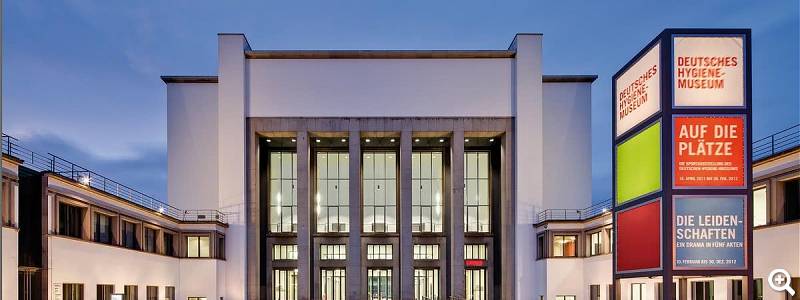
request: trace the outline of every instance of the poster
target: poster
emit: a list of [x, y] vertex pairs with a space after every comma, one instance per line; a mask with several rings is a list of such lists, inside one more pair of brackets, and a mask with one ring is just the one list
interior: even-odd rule
[[616, 241], [614, 244], [617, 249], [614, 250], [617, 256], [617, 272], [625, 272], [661, 269], [661, 200], [657, 199], [617, 213], [615, 228]]
[[673, 61], [673, 88], [674, 106], [679, 107], [744, 107], [745, 99], [744, 40], [742, 36], [675, 36], [674, 40]]
[[649, 117], [660, 111], [660, 94], [661, 90], [660, 81], [661, 68], [660, 63], [660, 44], [656, 44], [615, 80], [615, 87], [614, 96], [615, 100], [616, 136], [617, 138]]
[[615, 178], [616, 182], [616, 200], [617, 206], [655, 192], [660, 191], [662, 187], [661, 150], [661, 122], [658, 121], [616, 146], [616, 154]]
[[702, 270], [715, 269], [746, 269], [745, 255], [746, 231], [745, 197], [737, 195], [729, 196], [675, 196], [673, 200], [674, 250], [674, 269], [698, 269]]
[[673, 184], [674, 188], [746, 188], [745, 147], [745, 117], [741, 115], [716, 115], [712, 116], [673, 116]]

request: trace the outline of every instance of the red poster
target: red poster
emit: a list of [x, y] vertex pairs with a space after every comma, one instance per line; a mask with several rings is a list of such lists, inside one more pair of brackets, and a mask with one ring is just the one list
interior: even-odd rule
[[673, 120], [673, 138], [673, 187], [678, 188], [745, 188], [745, 117], [740, 115], [728, 116], [676, 116]]
[[622, 272], [652, 270], [661, 268], [661, 213], [660, 200], [651, 202], [617, 213], [615, 233], [617, 235], [616, 239], [617, 271]]

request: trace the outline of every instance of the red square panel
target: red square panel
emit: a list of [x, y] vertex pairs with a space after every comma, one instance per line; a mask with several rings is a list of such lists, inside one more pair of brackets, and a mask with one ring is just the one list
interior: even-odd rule
[[660, 269], [661, 265], [661, 208], [660, 199], [649, 203], [617, 213], [616, 226], [616, 238], [617, 272], [623, 272], [653, 269]]

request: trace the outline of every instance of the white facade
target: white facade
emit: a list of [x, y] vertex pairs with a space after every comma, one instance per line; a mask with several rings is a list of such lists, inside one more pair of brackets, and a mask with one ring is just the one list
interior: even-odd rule
[[542, 34], [518, 34], [510, 48], [514, 55], [504, 58], [414, 58], [266, 59], [248, 58], [251, 48], [243, 35], [222, 33], [219, 37], [219, 75], [205, 81], [167, 77], [169, 150], [169, 200], [179, 207], [216, 207], [235, 216], [227, 232], [227, 258], [225, 284], [219, 295], [229, 299], [243, 299], [246, 292], [246, 244], [252, 242], [245, 237], [246, 145], [246, 119], [252, 117], [513, 117], [515, 121], [514, 169], [516, 220], [514, 257], [516, 298], [529, 300], [539, 293], [532, 283], [546, 275], [534, 272], [535, 236], [533, 226], [537, 212], [549, 208], [568, 206], [583, 207], [589, 205], [591, 185], [590, 122], [590, 99], [591, 79], [546, 81], [541, 72]]

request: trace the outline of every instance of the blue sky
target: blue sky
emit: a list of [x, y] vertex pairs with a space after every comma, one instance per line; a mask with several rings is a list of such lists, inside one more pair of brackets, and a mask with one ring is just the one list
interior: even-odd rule
[[754, 138], [761, 137], [800, 122], [800, 40], [800, 9], [796, 0], [760, 1], [326, 1], [122, 1], [56, 1], [22, 0], [3, 2], [3, 129], [42, 153], [54, 152], [164, 200], [166, 193], [166, 118], [165, 87], [158, 77], [165, 74], [198, 75], [216, 74], [216, 32], [244, 32], [255, 49], [506, 49], [516, 32], [540, 32], [544, 34], [544, 74], [598, 74], [592, 94], [593, 197], [598, 201], [610, 196], [610, 77], [650, 39], [665, 27], [744, 27], [753, 28], [753, 58]]

